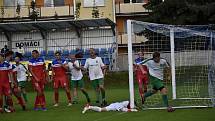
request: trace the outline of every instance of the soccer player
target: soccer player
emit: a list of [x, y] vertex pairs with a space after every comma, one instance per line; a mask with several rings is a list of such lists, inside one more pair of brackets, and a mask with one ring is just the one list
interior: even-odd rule
[[[140, 97], [141, 95], [142, 105], [144, 102], [144, 93], [147, 92], [147, 87], [149, 78], [148, 80], [148, 69], [146, 65], [138, 64], [136, 63], [139, 63], [143, 61], [144, 61], [144, 53], [142, 52], [138, 52], [138, 58], [135, 59], [134, 70], [135, 70], [136, 78], [138, 83], [139, 91]], [[144, 86], [144, 92], [143, 89], [143, 84]]]
[[26, 74], [26, 72], [29, 76], [30, 75], [28, 71], [24, 65], [20, 63], [20, 57], [15, 57], [16, 67], [16, 69], [15, 69], [17, 73], [17, 77], [18, 85], [19, 90], [21, 90], [21, 94], [23, 97], [26, 103], [28, 101], [27, 98], [27, 96], [25, 88], [27, 79]]
[[[23, 99], [21, 95], [21, 90], [18, 89], [17, 74], [16, 66], [10, 63], [11, 59], [12, 61], [13, 55], [13, 51], [8, 51], [5, 55], [5, 62], [9, 63], [11, 66], [12, 67], [11, 72], [12, 73], [10, 77], [9, 75], [9, 81], [12, 93], [10, 94], [12, 94], [17, 98], [18, 102], [24, 111], [25, 109], [26, 111], [26, 107]], [[7, 108], [5, 108], [5, 111], [7, 111]], [[5, 107], [7, 107], [6, 105]]]
[[160, 53], [158, 52], [154, 52], [153, 54], [153, 58], [151, 59], [145, 60], [141, 62], [137, 63], [138, 64], [143, 64], [147, 66], [149, 70], [150, 78], [150, 82], [152, 86], [153, 89], [149, 91], [147, 91], [144, 95], [144, 99], [145, 99], [150, 96], [151, 96], [156, 93], [159, 89], [161, 94], [162, 94], [162, 98], [165, 106], [167, 107], [167, 111], [169, 112], [173, 112], [174, 110], [173, 108], [169, 106], [168, 101], [167, 93], [167, 89], [164, 85], [162, 81], [163, 81], [163, 77], [164, 73], [163, 73], [165, 68], [169, 68], [169, 65], [165, 59], [161, 59], [160, 57]]
[[79, 61], [79, 60], [76, 59], [78, 55], [77, 54], [75, 55], [70, 55], [69, 57], [71, 60], [72, 61], [68, 63], [68, 66], [71, 73], [71, 82], [70, 80], [71, 87], [73, 90], [73, 104], [79, 103], [77, 101], [77, 90], [78, 86], [80, 88], [82, 92], [85, 96], [89, 105], [90, 101], [90, 99], [88, 94], [84, 88], [83, 74], [82, 73], [81, 69], [81, 65]]
[[11, 112], [15, 111], [13, 107], [13, 103], [11, 93], [9, 79], [9, 77], [12, 77], [11, 68], [12, 70], [12, 65], [8, 63], [4, 60], [4, 55], [2, 54], [0, 54], [0, 113], [3, 113], [4, 112], [3, 107], [3, 95], [7, 97], [6, 101], [8, 102], [4, 102], [8, 105], [9, 109], [10, 113]]
[[52, 65], [52, 76], [53, 80], [54, 96], [55, 102], [54, 107], [56, 107], [60, 104], [58, 104], [59, 98], [59, 94], [58, 90], [60, 86], [61, 87], [65, 89], [68, 100], [68, 106], [71, 106], [72, 105], [71, 100], [71, 96], [69, 87], [68, 82], [68, 77], [66, 71], [67, 73], [67, 62], [63, 59], [61, 58], [61, 54], [60, 52], [56, 52], [55, 55], [55, 60], [53, 60]]
[[[93, 88], [95, 89], [97, 97], [97, 101], [96, 101], [97, 103], [101, 102], [102, 107], [103, 106], [107, 105], [107, 103], [105, 99], [105, 95], [104, 82], [104, 76], [106, 69], [106, 67], [102, 61], [101, 57], [97, 57], [94, 49], [92, 47], [90, 50], [90, 58], [87, 59], [84, 66], [85, 69], [88, 69], [89, 73], [89, 77], [92, 82]], [[102, 96], [102, 101], [100, 101], [100, 91]]]
[[[37, 111], [41, 109], [43, 111], [47, 111], [46, 104], [45, 96], [44, 91], [44, 87], [47, 82], [47, 80], [46, 80], [48, 75], [47, 75], [44, 59], [39, 57], [39, 52], [37, 50], [33, 50], [32, 53], [32, 59], [29, 60], [28, 68], [30, 73], [31, 73], [32, 77], [31, 78], [32, 84], [37, 93], [36, 100], [35, 98], [34, 110]], [[38, 107], [41, 106], [41, 108]]]
[[92, 110], [98, 112], [114, 111], [131, 112], [135, 112], [139, 111], [136, 109], [132, 109], [131, 110], [129, 101], [121, 101], [123, 102], [119, 102], [113, 103], [108, 106], [102, 108], [97, 106], [91, 106], [89, 105], [85, 106], [82, 112], [83, 114], [88, 110]]

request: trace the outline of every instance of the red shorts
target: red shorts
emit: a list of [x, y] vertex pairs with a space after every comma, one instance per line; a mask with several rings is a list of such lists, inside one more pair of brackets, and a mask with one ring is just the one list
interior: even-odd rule
[[45, 83], [41, 81], [39, 82], [32, 82], [32, 84], [34, 88], [37, 92], [43, 92], [44, 91]]
[[65, 78], [56, 78], [55, 80], [54, 78], [53, 87], [53, 88], [57, 88], [62, 87], [63, 88], [68, 87], [68, 80]]
[[139, 75], [141, 74], [138, 75], [137, 73], [136, 78], [138, 82], [138, 84], [141, 84], [148, 85], [149, 80], [148, 75], [141, 75], [143, 74]]
[[0, 84], [0, 95], [10, 96], [9, 95], [11, 94], [11, 90], [9, 82], [8, 84]]

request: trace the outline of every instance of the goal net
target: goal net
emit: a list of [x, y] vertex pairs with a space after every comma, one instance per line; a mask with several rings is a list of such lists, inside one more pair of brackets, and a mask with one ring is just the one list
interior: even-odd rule
[[[152, 52], [159, 52], [161, 57], [167, 61], [170, 64], [171, 70], [170, 76], [164, 69], [164, 77], [163, 82], [165, 86], [168, 90], [168, 94], [169, 104], [175, 107], [179, 108], [200, 107], [210, 107], [215, 105], [215, 50], [215, 33], [211, 28], [211, 26], [204, 25], [200, 26], [170, 25], [159, 24], [128, 20], [127, 23], [128, 45], [128, 52], [129, 74], [130, 98], [131, 102], [131, 106], [133, 106], [135, 100], [139, 106], [141, 101], [138, 89], [138, 84], [136, 80], [135, 75], [133, 68], [133, 64], [136, 57], [137, 59], [137, 52], [142, 51], [144, 52], [144, 58], [147, 59], [152, 58]], [[147, 98], [144, 104], [144, 108], [164, 108], [162, 98], [159, 92]], [[151, 90], [150, 80], [149, 79], [148, 90]]]

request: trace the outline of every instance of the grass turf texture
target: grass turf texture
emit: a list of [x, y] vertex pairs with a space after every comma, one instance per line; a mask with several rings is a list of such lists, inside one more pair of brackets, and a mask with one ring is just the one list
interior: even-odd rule
[[[118, 112], [107, 112], [99, 113], [90, 111], [85, 114], [80, 114], [86, 102], [85, 98], [79, 91], [79, 104], [72, 105], [71, 107], [67, 107], [67, 102], [65, 93], [61, 89], [60, 94], [60, 102], [59, 107], [53, 107], [53, 90], [50, 83], [46, 87], [46, 95], [47, 105], [48, 111], [45, 112], [41, 111], [33, 111], [33, 105], [35, 96], [35, 92], [32, 92], [31, 84], [28, 82], [28, 97], [29, 101], [27, 105], [27, 111], [22, 111], [20, 105], [15, 105], [16, 109], [16, 113], [6, 114], [0, 114], [0, 121], [30, 121], [28, 120], [35, 121], [66, 121], [70, 120], [79, 121], [122, 121], [139, 120], [143, 120], [170, 121], [174, 120], [175, 121], [211, 121], [215, 120], [215, 115], [214, 117], [215, 110], [214, 108], [192, 109], [179, 109], [175, 111], [177, 112], [171, 113], [167, 113], [166, 110], [148, 110], [137, 112], [126, 113]], [[129, 95], [128, 88], [128, 72], [124, 72], [120, 73], [117, 72], [113, 73], [109, 73], [105, 79], [106, 95], [108, 103], [125, 100], [128, 100]], [[95, 101], [95, 93], [92, 89], [91, 85], [87, 80], [86, 82], [86, 86], [88, 90], [90, 96], [93, 104]], [[152, 97], [150, 97], [149, 102], [147, 99], [148, 103], [159, 100], [160, 104], [161, 97], [159, 95], [155, 95]], [[171, 88], [169, 91], [171, 96]], [[168, 86], [171, 83], [167, 83]], [[13, 100], [16, 101], [16, 99]], [[137, 92], [137, 87], [136, 90]], [[86, 80], [86, 76], [85, 79]]]
[[[79, 92], [80, 95], [79, 100], [79, 104], [72, 105], [71, 107], [67, 107], [66, 104], [67, 105], [66, 97], [63, 91], [60, 92], [60, 106], [58, 107], [54, 107], [52, 106], [53, 98], [53, 92], [49, 91], [46, 91], [46, 95], [48, 111], [45, 112], [41, 111], [34, 111], [32, 110], [33, 106], [33, 98], [35, 95], [35, 93], [28, 93], [29, 101], [27, 111], [22, 111], [20, 107], [16, 104], [16, 111], [15, 113], [7, 114], [0, 114], [0, 121], [70, 121], [68, 120], [75, 121], [132, 121], [130, 120], [137, 121], [143, 120], [148, 121], [149, 120], [164, 121], [211, 121], [215, 120], [215, 115], [214, 117], [215, 110], [214, 108], [194, 109], [179, 109], [172, 113], [165, 112], [167, 111], [165, 110], [149, 110], [137, 112], [124, 113], [120, 112], [105, 112], [99, 113], [91, 111], [89, 111], [85, 114], [82, 114], [81, 112], [85, 103], [85, 99], [81, 93]], [[108, 102], [113, 102], [117, 101], [126, 100], [128, 96], [128, 90], [126, 89], [108, 89], [107, 92]], [[94, 92], [90, 90], [90, 95], [93, 100], [95, 103], [95, 99]]]

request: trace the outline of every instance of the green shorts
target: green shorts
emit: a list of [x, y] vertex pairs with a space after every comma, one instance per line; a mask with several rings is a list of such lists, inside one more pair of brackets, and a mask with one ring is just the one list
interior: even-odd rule
[[18, 86], [21, 88], [25, 88], [26, 84], [26, 81], [20, 81], [19, 83], [18, 81]]
[[104, 85], [104, 81], [103, 78], [99, 78], [101, 79], [90, 80], [92, 81], [92, 85], [94, 89], [95, 89], [101, 85]]
[[84, 82], [81, 78], [81, 80], [72, 80], [70, 81], [71, 87], [72, 89], [76, 88], [80, 87], [78, 88], [83, 88], [84, 86]]
[[156, 90], [160, 90], [164, 88], [164, 84], [163, 84], [162, 80], [159, 79], [155, 77], [151, 76], [150, 77], [150, 84], [151, 84], [153, 89]]

